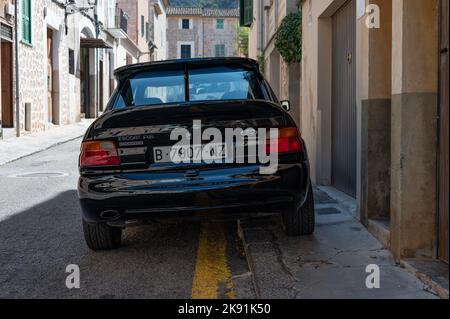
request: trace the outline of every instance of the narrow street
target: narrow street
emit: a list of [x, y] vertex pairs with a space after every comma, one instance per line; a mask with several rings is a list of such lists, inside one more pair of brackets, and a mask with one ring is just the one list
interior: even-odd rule
[[[0, 167], [0, 204], [0, 298], [256, 298], [362, 297], [367, 298], [391, 297], [396, 298], [435, 298], [419, 280], [394, 264], [391, 255], [361, 226], [346, 213], [338, 215], [325, 210], [330, 199], [321, 192], [315, 193], [318, 204], [318, 229], [313, 237], [286, 238], [277, 223], [270, 220], [242, 223], [241, 231], [245, 237], [246, 257], [236, 223], [200, 222], [188, 221], [127, 229], [124, 233], [123, 246], [116, 251], [93, 253], [84, 244], [76, 188], [78, 175], [77, 164], [80, 140], [77, 139]], [[382, 288], [378, 292], [365, 287], [365, 265], [370, 262], [382, 264]], [[66, 286], [66, 267], [72, 263], [80, 267], [81, 288], [69, 290]], [[247, 265], [252, 264], [252, 274]]]
[[[226, 248], [225, 255], [228, 265], [222, 273], [211, 273], [208, 269], [196, 271], [197, 254], [212, 253], [207, 249], [199, 252], [200, 222], [185, 222], [126, 229], [122, 247], [117, 251], [92, 253], [84, 244], [76, 186], [78, 176], [77, 163], [80, 140], [76, 140], [0, 167], [1, 202], [0, 222], [0, 298], [152, 298], [235, 297], [246, 298], [253, 297], [251, 283], [245, 261], [240, 255], [235, 224], [227, 224], [223, 227], [206, 226], [201, 236], [218, 237], [221, 245]], [[231, 283], [228, 289], [219, 290], [223, 295], [202, 295], [193, 288], [194, 276], [198, 282], [208, 281], [200, 290], [216, 291], [214, 278], [220, 277], [236, 284], [234, 288]], [[73, 263], [80, 267], [81, 289], [66, 289], [66, 266]], [[203, 266], [197, 262], [197, 268]]]
[[104, 0], [0, 0], [0, 299], [137, 299], [232, 300], [384, 299], [449, 299], [449, 0]]

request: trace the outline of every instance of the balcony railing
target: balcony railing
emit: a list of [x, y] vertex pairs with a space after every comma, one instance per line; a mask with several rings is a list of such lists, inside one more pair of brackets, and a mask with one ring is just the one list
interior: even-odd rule
[[119, 8], [117, 8], [116, 21], [116, 27], [121, 29], [122, 30], [126, 33], [127, 33], [128, 25], [128, 21], [129, 17], [128, 14], [121, 9]]

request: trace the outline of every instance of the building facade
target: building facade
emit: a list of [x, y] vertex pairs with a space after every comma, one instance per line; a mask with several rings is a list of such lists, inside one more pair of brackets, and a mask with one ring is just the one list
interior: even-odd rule
[[441, 260], [448, 263], [448, 0], [303, 0], [302, 4], [303, 20], [303, 34], [301, 131], [308, 145], [311, 164], [311, 175], [314, 182], [320, 185], [331, 185], [357, 199], [357, 216], [398, 258], [421, 257]]
[[216, 9], [169, 7], [167, 9], [167, 56], [169, 59], [203, 57], [237, 56], [237, 37], [239, 22], [239, 9]]
[[[15, 18], [15, 1], [0, 1], [1, 45], [0, 55], [1, 61], [1, 132], [7, 132], [9, 136], [24, 134], [48, 130], [55, 126], [75, 123], [84, 117], [95, 118], [103, 111], [110, 96], [116, 85], [113, 73], [114, 69], [123, 65], [137, 62], [141, 59], [150, 61], [149, 45], [152, 41], [149, 32], [150, 6], [155, 5], [149, 1], [136, 1], [137, 6], [128, 14], [119, 7], [116, 0], [105, 0], [93, 1], [83, 0], [71, 1], [53, 0], [17, 1], [18, 69], [15, 60], [15, 34], [14, 30]], [[139, 22], [144, 15], [144, 33], [139, 32], [142, 26], [130, 24], [129, 20]], [[17, 85], [19, 93], [18, 104], [15, 96], [16, 72], [19, 78]], [[134, 36], [134, 40], [128, 35], [127, 31]]]
[[15, 91], [14, 50], [14, 41], [15, 37], [14, 22], [14, 1], [1, 0], [0, 4], [0, 84], [1, 88], [0, 93], [0, 141], [3, 137], [3, 130], [7, 128], [13, 128], [15, 119], [14, 108]]
[[20, 92], [19, 109], [20, 118], [18, 122], [21, 131], [37, 132], [49, 129], [52, 125], [67, 124], [76, 121], [76, 111], [69, 108], [77, 103], [70, 103], [69, 93], [68, 44], [64, 21], [64, 9], [54, 2], [42, 0], [34, 1], [18, 1], [19, 22], [18, 27], [19, 44], [18, 48], [19, 64], [19, 80], [18, 84]]
[[140, 62], [146, 62], [151, 60], [151, 54], [150, 50], [152, 46], [152, 42], [150, 38], [150, 8], [151, 4], [149, 0], [118, 0], [117, 2], [118, 8], [128, 15], [127, 28], [126, 33], [136, 46], [139, 51], [137, 61]]
[[150, 50], [150, 59], [153, 61], [158, 61], [167, 59], [168, 54], [167, 49], [167, 16], [166, 12], [169, 5], [169, 0], [151, 0], [150, 3], [149, 11], [150, 31], [149, 29], [151, 43]]
[[[289, 100], [291, 104], [291, 114], [295, 121], [300, 125], [300, 63], [294, 63], [289, 64], [285, 62], [275, 47], [275, 36], [284, 18], [290, 13], [299, 11], [299, 2], [296, 0], [281, 0], [277, 1], [273, 0], [249, 0], [241, 1], [241, 14], [247, 15], [245, 21], [241, 21], [242, 24], [249, 27], [249, 57], [259, 61], [263, 67], [265, 76], [279, 99], [282, 100]], [[251, 9], [251, 13], [246, 12]]]
[[18, 25], [19, 45], [19, 61], [18, 65], [20, 96], [19, 103], [20, 117], [19, 124], [21, 132], [35, 132], [49, 129], [53, 126], [73, 123], [80, 120], [80, 117], [96, 117], [103, 108], [105, 101], [109, 95], [109, 56], [104, 52], [105, 48], [111, 49], [111, 45], [107, 43], [108, 37], [103, 31], [103, 26], [107, 24], [107, 18], [108, 10], [107, 1], [101, 1], [97, 7], [89, 7], [88, 1], [80, 1], [73, 3], [79, 8], [87, 9], [82, 11], [75, 11], [70, 7], [66, 7], [66, 3], [50, 0], [39, 0], [35, 1], [22, 1], [18, 3], [19, 21]]

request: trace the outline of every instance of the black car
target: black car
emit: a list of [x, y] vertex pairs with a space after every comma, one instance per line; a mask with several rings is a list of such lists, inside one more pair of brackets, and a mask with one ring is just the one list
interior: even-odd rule
[[[294, 121], [288, 113], [289, 102], [280, 103], [260, 72], [257, 61], [241, 58], [202, 58], [144, 63], [122, 67], [115, 71], [118, 86], [111, 98], [105, 112], [90, 126], [83, 139], [79, 164], [80, 173], [78, 192], [83, 214], [83, 228], [88, 247], [94, 250], [114, 249], [120, 245], [123, 228], [169, 219], [188, 218], [244, 218], [277, 213], [281, 214], [283, 226], [287, 234], [297, 236], [314, 232], [314, 205], [306, 146]], [[193, 139], [200, 122], [203, 129], [213, 129], [215, 133], [241, 132], [242, 139], [213, 144], [203, 138], [192, 146], [177, 148], [172, 133], [180, 129], [188, 140]], [[276, 153], [277, 160], [270, 171], [262, 171], [270, 165], [250, 152], [252, 137], [275, 128], [279, 135], [274, 138], [267, 133], [263, 151], [257, 154], [270, 156]], [[194, 158], [194, 152], [212, 157]], [[259, 138], [255, 144], [261, 145]]]

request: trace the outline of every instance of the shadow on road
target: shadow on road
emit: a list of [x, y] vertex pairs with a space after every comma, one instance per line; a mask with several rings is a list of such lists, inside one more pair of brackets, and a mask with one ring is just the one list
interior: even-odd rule
[[[0, 222], [0, 294], [0, 298], [154, 298], [190, 298], [198, 242], [199, 222], [186, 222], [178, 224], [157, 225], [128, 229], [124, 232], [123, 247], [115, 251], [94, 253], [87, 248], [84, 242], [81, 223], [81, 215], [76, 192], [72, 190], [60, 194], [53, 198]], [[68, 290], [65, 285], [66, 276], [65, 269], [68, 264], [79, 265], [81, 274], [81, 289]]]

